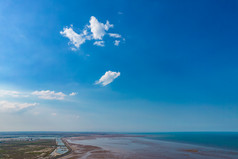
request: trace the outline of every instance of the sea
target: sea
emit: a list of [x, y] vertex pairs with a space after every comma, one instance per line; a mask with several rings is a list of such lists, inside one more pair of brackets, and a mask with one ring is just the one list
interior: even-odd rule
[[238, 151], [238, 132], [164, 132], [162, 133], [128, 133], [130, 134], [143, 136], [145, 138], [156, 140], [168, 141], [172, 142], [185, 143], [189, 144], [198, 145], [209, 147], [221, 148], [223, 149], [234, 150]]

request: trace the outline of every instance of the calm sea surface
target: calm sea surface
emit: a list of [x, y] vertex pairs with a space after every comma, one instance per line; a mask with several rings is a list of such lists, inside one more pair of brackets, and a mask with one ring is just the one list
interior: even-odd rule
[[238, 150], [238, 132], [175, 132], [171, 133], [138, 133], [135, 135], [142, 135], [146, 138], [157, 140], [169, 141], [176, 142], [186, 143], [190, 144], [201, 145], [205, 146], [221, 148], [226, 149]]

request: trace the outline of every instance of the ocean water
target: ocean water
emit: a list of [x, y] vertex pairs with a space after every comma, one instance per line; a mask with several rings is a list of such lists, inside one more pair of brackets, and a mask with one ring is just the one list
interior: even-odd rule
[[146, 138], [157, 140], [168, 141], [184, 143], [192, 144], [197, 145], [212, 147], [226, 149], [234, 150], [238, 151], [238, 132], [172, 132], [168, 133], [138, 133], [135, 135], [141, 135], [145, 137]]
[[[67, 141], [70, 143], [84, 145], [89, 145], [93, 146], [100, 147], [105, 150], [112, 152], [117, 158], [144, 159], [151, 159], [166, 158], [170, 159], [174, 158], [179, 159], [238, 159], [238, 151], [234, 150], [230, 150], [205, 146], [202, 146], [198, 144], [194, 144], [181, 143], [181, 141], [162, 141], [161, 138], [163, 138], [160, 134], [146, 134], [136, 134], [141, 135], [140, 137], [132, 136], [124, 136], [115, 137], [117, 136], [112, 137], [104, 136], [97, 136], [96, 138], [82, 139], [68, 139]], [[86, 155], [90, 155], [93, 150], [91, 150]], [[157, 137], [159, 136], [159, 140]]]

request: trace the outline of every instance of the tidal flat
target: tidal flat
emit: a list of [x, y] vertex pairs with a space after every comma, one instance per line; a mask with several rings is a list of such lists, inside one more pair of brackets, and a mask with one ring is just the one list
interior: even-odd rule
[[72, 152], [68, 155], [61, 158], [64, 159], [72, 159], [76, 158], [87, 159], [133, 159], [195, 159], [237, 159], [238, 155], [238, 151], [229, 149], [225, 149], [214, 147], [210, 147], [192, 144], [177, 142], [166, 141], [149, 139], [144, 136], [122, 135], [94, 135], [75, 137], [66, 138], [64, 139], [71, 148]]

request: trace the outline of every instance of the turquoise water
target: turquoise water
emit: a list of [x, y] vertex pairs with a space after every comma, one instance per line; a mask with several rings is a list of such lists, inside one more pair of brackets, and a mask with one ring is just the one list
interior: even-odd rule
[[[151, 138], [151, 134], [146, 134], [146, 137], [138, 136], [119, 136], [121, 137], [99, 136], [94, 138], [84, 139], [72, 139], [74, 140], [69, 139], [68, 142], [70, 143], [84, 145], [90, 145], [100, 147], [105, 150], [111, 151], [119, 158], [135, 158], [135, 156], [140, 156], [137, 158], [146, 159], [156, 159], [160, 158], [181, 159], [238, 159], [238, 151], [222, 149], [218, 148], [214, 148], [206, 146], [202, 146], [195, 144], [188, 144], [176, 142], [161, 141], [160, 139], [156, 138], [157, 134], [152, 134], [152, 140]], [[87, 156], [95, 151], [89, 151]], [[187, 151], [188, 150], [195, 150], [195, 152]], [[162, 138], [160, 133], [159, 135], [161, 139]]]
[[60, 138], [57, 138], [56, 140], [57, 144], [58, 148], [57, 146], [56, 152], [60, 154], [64, 154], [64, 153], [68, 152], [68, 149], [65, 145]]
[[142, 135], [146, 138], [148, 138], [156, 140], [160, 140], [169, 141], [186, 143], [205, 146], [221, 148], [225, 149], [238, 150], [238, 132], [173, 132], [169, 133], [141, 133], [136, 135]]
[[54, 156], [55, 152], [62, 155], [63, 154], [69, 151], [68, 150], [68, 149], [62, 141], [61, 138], [54, 138], [56, 139], [57, 147], [55, 150], [55, 151], [52, 152], [51, 155]]
[[68, 152], [68, 151], [67, 147], [58, 147], [56, 150], [57, 153], [59, 154], [63, 154], [67, 152]]

